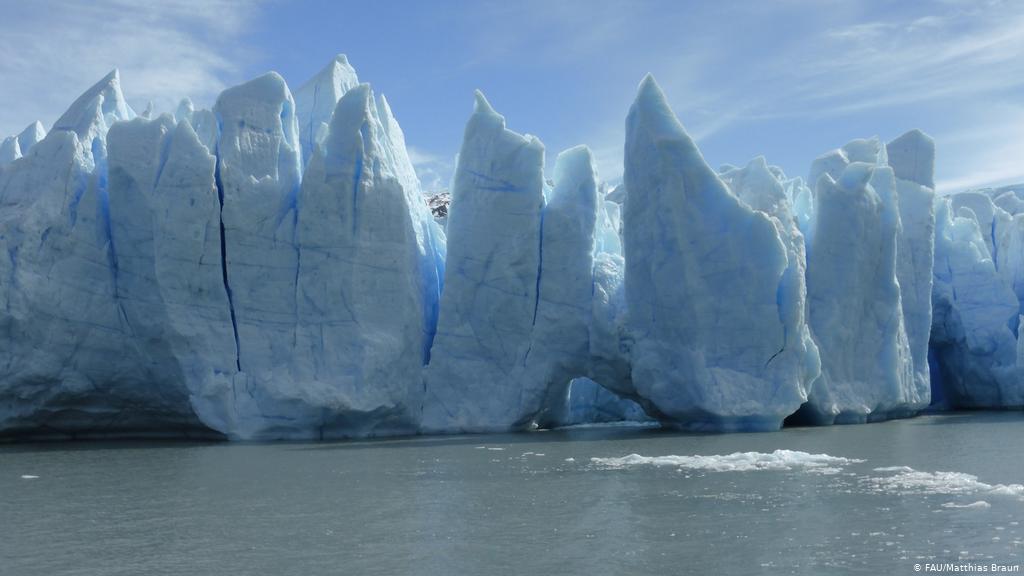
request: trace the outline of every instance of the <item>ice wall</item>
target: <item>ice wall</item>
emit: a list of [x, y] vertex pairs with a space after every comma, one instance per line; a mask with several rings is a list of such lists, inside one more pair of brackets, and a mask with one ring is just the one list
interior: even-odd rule
[[774, 429], [806, 400], [807, 387], [817, 372], [817, 352], [807, 337], [803, 320], [804, 296], [796, 272], [786, 272], [802, 263], [790, 260], [787, 245], [793, 227], [742, 202], [707, 164], [671, 110], [653, 78], [645, 78], [626, 121], [625, 176], [626, 196], [623, 215], [626, 302], [629, 330], [634, 340], [631, 351], [632, 383], [637, 393], [664, 419], [692, 429]]
[[0, 259], [0, 334], [3, 371], [0, 375], [0, 428], [9, 434], [59, 435], [65, 433], [86, 433], [91, 435], [174, 434], [203, 428], [191, 407], [186, 383], [177, 372], [163, 373], [164, 366], [152, 364], [146, 340], [136, 332], [122, 303], [134, 293], [121, 273], [113, 239], [107, 154], [108, 129], [135, 116], [124, 102], [116, 70], [79, 98], [44, 139], [28, 147], [27, 154], [0, 172], [0, 240], [5, 258]]
[[475, 110], [466, 127], [453, 184], [452, 201], [447, 228], [448, 247], [444, 291], [441, 297], [439, 321], [426, 377], [422, 428], [429, 432], [505, 430], [523, 424], [522, 387], [538, 305], [541, 258], [541, 213], [544, 205], [543, 146], [535, 137], [522, 136], [505, 128], [505, 119], [494, 111], [481, 92], [477, 92]]
[[643, 80], [626, 121], [625, 182], [613, 188], [600, 182], [591, 152], [582, 145], [560, 153], [547, 182], [541, 141], [511, 131], [480, 93], [468, 122], [454, 179], [446, 237], [425, 200], [395, 115], [340, 55], [294, 95], [275, 72], [227, 90], [208, 111], [184, 99], [173, 115], [135, 114], [126, 102], [116, 70], [84, 93], [47, 132], [36, 122], [0, 147], [0, 435], [220, 435], [234, 439], [283, 439], [515, 430], [621, 418], [655, 418], [664, 425], [699, 430], [767, 430], [788, 422], [829, 424], [914, 415], [934, 398], [937, 406], [995, 408], [1024, 406], [1024, 347], [1018, 337], [1024, 305], [1024, 204], [1017, 187], [934, 196], [934, 142], [915, 130], [885, 145], [878, 138], [855, 140], [814, 160], [807, 183], [757, 157], [745, 166], [711, 171], [652, 78]]

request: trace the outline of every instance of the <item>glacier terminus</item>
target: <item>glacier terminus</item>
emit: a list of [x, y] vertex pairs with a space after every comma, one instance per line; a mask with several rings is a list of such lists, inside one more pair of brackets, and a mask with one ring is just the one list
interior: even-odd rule
[[414, 169], [396, 114], [341, 54], [295, 92], [273, 71], [223, 92], [209, 110], [184, 100], [173, 114], [136, 113], [127, 102], [116, 70], [81, 95], [47, 131], [39, 121], [0, 142], [0, 435], [7, 437], [217, 436], [239, 440], [307, 439], [522, 430], [623, 419], [699, 431], [775, 430], [787, 423], [822, 425], [857, 423], [912, 416], [928, 408], [1024, 408], [1024, 186], [935, 194], [935, 143], [914, 129], [893, 140], [855, 139], [813, 160], [806, 176], [790, 177], [760, 156], [741, 166], [710, 167], [651, 75], [642, 80], [626, 117], [622, 183], [602, 182], [592, 151], [583, 145], [562, 151], [548, 168], [541, 138], [520, 133], [477, 91], [448, 194], [428, 199]]

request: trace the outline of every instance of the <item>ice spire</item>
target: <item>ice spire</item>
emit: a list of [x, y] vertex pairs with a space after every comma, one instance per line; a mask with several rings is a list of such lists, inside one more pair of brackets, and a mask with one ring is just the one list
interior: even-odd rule
[[344, 54], [338, 54], [320, 72], [305, 83], [295, 92], [296, 114], [299, 124], [301, 146], [304, 162], [311, 158], [317, 144], [321, 143], [325, 135], [336, 105], [345, 93], [359, 84], [356, 72]]
[[792, 262], [772, 218], [740, 201], [707, 164], [696, 145], [673, 113], [653, 77], [646, 76], [626, 119], [624, 184], [628, 190], [623, 217], [625, 260], [625, 292], [631, 332], [642, 335], [632, 350], [632, 380], [637, 396], [647, 399], [665, 419], [698, 429], [775, 428], [802, 403], [810, 379], [816, 376], [817, 352], [808, 338], [803, 318], [804, 294], [787, 270], [798, 263]]
[[0, 165], [7, 164], [23, 156], [22, 155], [17, 137], [10, 136], [4, 139], [0, 145]]
[[[121, 88], [119, 72], [115, 69], [80, 96], [60, 118], [53, 125], [52, 131], [69, 131], [77, 134], [80, 150], [84, 157], [92, 161], [94, 149], [105, 149], [105, 136], [111, 125], [117, 121], [133, 119], [136, 115], [124, 98]], [[99, 148], [94, 148], [98, 144]]]
[[24, 156], [38, 142], [45, 138], [46, 132], [41, 123], [36, 121], [24, 129], [17, 137], [21, 152]]
[[529, 353], [533, 324], [536, 318], [540, 258], [544, 147], [537, 138], [521, 135], [505, 128], [505, 120], [492, 109], [483, 94], [477, 91], [475, 109], [466, 126], [455, 175], [448, 233], [450, 239], [444, 290], [442, 294], [438, 327], [427, 372], [423, 422], [424, 430], [506, 430], [521, 423], [524, 384], [522, 375]]
[[910, 181], [935, 190], [934, 179], [935, 144], [931, 138], [919, 130], [915, 129], [907, 132], [886, 145], [889, 163], [894, 169], [896, 177], [905, 180]]

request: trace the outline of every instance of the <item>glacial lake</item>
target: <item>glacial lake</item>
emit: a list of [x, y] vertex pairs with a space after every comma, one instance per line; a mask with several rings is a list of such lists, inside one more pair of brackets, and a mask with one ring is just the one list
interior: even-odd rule
[[438, 437], [322, 443], [241, 444], [162, 442], [132, 442], [0, 445], [0, 575], [108, 575], [543, 574], [914, 574], [914, 564], [1024, 565], [1024, 414], [1018, 412], [935, 415], [869, 425], [787, 429], [778, 433], [701, 435], [623, 426], [580, 428], [509, 435]]

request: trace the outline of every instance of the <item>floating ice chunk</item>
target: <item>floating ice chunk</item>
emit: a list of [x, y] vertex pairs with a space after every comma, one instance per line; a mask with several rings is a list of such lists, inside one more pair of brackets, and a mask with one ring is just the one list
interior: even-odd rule
[[874, 468], [873, 470], [877, 472], [884, 472], [903, 473], [912, 472], [915, 470], [913, 468], [906, 466], [894, 466], [892, 467], [884, 467]]
[[654, 457], [631, 454], [623, 457], [601, 458], [590, 458], [593, 464], [606, 468], [626, 468], [642, 466], [669, 467], [714, 472], [783, 471], [796, 470], [832, 472], [835, 468], [863, 462], [864, 460], [780, 449], [771, 453], [749, 452], [704, 456], [700, 455], [690, 456], [671, 455]]
[[943, 503], [941, 508], [954, 509], [965, 509], [978, 510], [991, 508], [991, 504], [986, 501], [980, 500], [982, 501], [977, 501], [967, 504], [961, 504], [954, 502]]
[[925, 472], [906, 467], [875, 468], [877, 472], [891, 472], [891, 475], [863, 478], [862, 482], [872, 490], [878, 492], [903, 495], [916, 494], [971, 495], [980, 494], [995, 496], [1010, 496], [1024, 498], [1024, 485], [1018, 484], [989, 484], [979, 481], [977, 476], [959, 472]]

